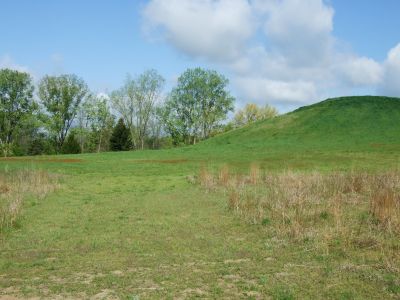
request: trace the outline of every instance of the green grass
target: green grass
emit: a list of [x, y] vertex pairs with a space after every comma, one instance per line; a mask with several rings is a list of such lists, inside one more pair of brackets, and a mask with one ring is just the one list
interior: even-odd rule
[[[373, 256], [366, 249], [356, 253], [343, 251], [339, 241], [331, 246], [329, 252], [314, 248], [309, 244], [292, 244], [268, 235], [265, 226], [249, 225], [229, 211], [224, 193], [208, 193], [187, 181], [186, 176], [196, 174], [203, 163], [216, 168], [226, 163], [239, 171], [246, 171], [252, 162], [258, 162], [263, 169], [274, 171], [291, 170], [317, 170], [324, 171], [361, 169], [374, 172], [400, 167], [400, 100], [392, 98], [353, 97], [337, 100], [330, 100], [266, 121], [221, 135], [192, 147], [159, 151], [89, 154], [72, 156], [40, 157], [9, 161], [0, 160], [0, 169], [42, 169], [62, 175], [60, 188], [43, 200], [27, 199], [18, 227], [0, 233], [0, 295], [15, 295], [22, 298], [33, 296], [53, 298], [57, 295], [65, 297], [116, 296], [123, 299], [148, 298], [203, 297], [296, 299], [301, 298], [339, 299], [394, 298], [399, 297], [398, 271], [385, 268], [385, 256]], [[82, 160], [70, 163], [69, 158]]]

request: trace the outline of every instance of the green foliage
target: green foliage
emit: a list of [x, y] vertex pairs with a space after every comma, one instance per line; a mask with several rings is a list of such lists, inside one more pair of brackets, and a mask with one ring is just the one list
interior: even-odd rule
[[129, 130], [125, 125], [124, 121], [121, 117], [118, 122], [113, 131], [110, 140], [110, 150], [115, 151], [125, 151], [130, 149], [131, 147], [130, 134]]
[[58, 152], [62, 147], [78, 111], [79, 107], [81, 103], [89, 93], [86, 83], [75, 75], [63, 75], [59, 76], [46, 76], [39, 82], [39, 96], [47, 112], [46, 124], [56, 144]]
[[44, 139], [36, 138], [31, 143], [28, 150], [28, 154], [32, 156], [39, 155], [41, 155], [45, 153], [45, 144], [43, 140]]
[[82, 152], [94, 152], [107, 151], [109, 148], [109, 142], [114, 123], [114, 117], [111, 112], [108, 103], [108, 97], [101, 95], [95, 96], [91, 94], [83, 104], [78, 112], [77, 118], [78, 120], [78, 126], [74, 130], [81, 146]]
[[211, 70], [204, 70], [200, 68], [186, 70], [178, 79], [177, 87], [174, 88], [166, 102], [163, 112], [163, 119], [166, 129], [173, 138], [177, 144], [183, 141], [188, 144], [192, 143], [195, 144], [197, 140], [208, 138], [214, 129], [219, 125], [221, 121], [225, 120], [228, 112], [233, 110], [233, 105], [234, 99], [226, 89], [228, 81], [223, 75]]
[[243, 109], [238, 110], [235, 115], [233, 122], [235, 127], [240, 127], [258, 121], [269, 119], [277, 116], [278, 112], [275, 108], [269, 105], [268, 104], [262, 107], [252, 103], [246, 105]]
[[46, 136], [46, 135], [41, 133], [36, 136], [30, 143], [27, 150], [27, 154], [31, 156], [47, 154], [54, 154], [55, 150], [51, 142]]
[[16, 132], [21, 129], [24, 123], [24, 119], [29, 118], [37, 108], [37, 104], [33, 101], [33, 93], [34, 89], [30, 75], [26, 73], [8, 69], [2, 69], [0, 72], [0, 147], [4, 156], [10, 155], [13, 141], [14, 141]]
[[69, 134], [65, 142], [62, 147], [61, 152], [61, 153], [66, 154], [77, 154], [81, 153], [81, 148], [74, 134]]
[[150, 121], [155, 112], [155, 106], [160, 97], [161, 92], [165, 81], [162, 76], [159, 75], [156, 70], [148, 70], [134, 79], [128, 76], [123, 87], [111, 93], [111, 101], [115, 110], [121, 115], [130, 132], [131, 140], [135, 148], [144, 149], [145, 140], [148, 135]]

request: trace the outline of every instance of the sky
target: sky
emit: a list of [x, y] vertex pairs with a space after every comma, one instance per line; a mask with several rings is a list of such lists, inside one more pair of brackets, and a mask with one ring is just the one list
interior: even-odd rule
[[400, 6], [400, 0], [165, 0], [57, 0], [0, 0], [0, 68], [11, 68], [29, 72], [37, 83], [45, 74], [56, 75], [73, 73], [83, 78], [95, 93], [108, 93], [122, 85], [128, 73], [134, 76], [152, 68], [157, 70], [166, 80], [165, 93], [173, 87], [181, 73], [188, 68], [199, 67], [217, 70], [230, 80], [229, 88], [236, 99], [237, 108], [251, 102], [262, 105], [268, 103], [286, 111], [331, 97], [351, 95], [375, 95], [400, 96]]

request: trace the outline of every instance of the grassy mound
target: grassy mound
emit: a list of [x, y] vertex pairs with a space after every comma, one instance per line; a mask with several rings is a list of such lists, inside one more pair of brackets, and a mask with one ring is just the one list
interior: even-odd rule
[[271, 120], [262, 121], [211, 139], [205, 144], [216, 145], [232, 145], [246, 147], [253, 147], [278, 149], [282, 147], [325, 150], [362, 150], [366, 149], [400, 147], [400, 99], [396, 98], [369, 96], [362, 97], [348, 97], [331, 99], [312, 105], [300, 108], [294, 111]]
[[[346, 97], [326, 100], [316, 104], [300, 108], [292, 112], [282, 115], [271, 120], [261, 121], [218, 136], [202, 143], [195, 147], [194, 156], [198, 151], [202, 155], [208, 153], [210, 157], [223, 158], [234, 160], [260, 161], [265, 163], [267, 167], [275, 167], [274, 162], [279, 162], [278, 168], [282, 168], [282, 162], [286, 162], [288, 167], [300, 167], [324, 165], [330, 162], [334, 164], [348, 163], [347, 157], [352, 156], [352, 163], [368, 166], [368, 157], [364, 160], [362, 156], [369, 156], [375, 161], [374, 155], [393, 157], [400, 151], [400, 98], [369, 96], [361, 97]], [[387, 163], [392, 164], [398, 164], [398, 159]], [[294, 160], [298, 162], [295, 166], [289, 162]], [[304, 164], [299, 163], [305, 159]]]

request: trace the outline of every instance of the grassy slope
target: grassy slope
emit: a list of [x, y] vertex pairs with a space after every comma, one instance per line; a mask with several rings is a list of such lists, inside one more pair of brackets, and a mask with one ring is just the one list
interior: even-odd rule
[[[238, 157], [242, 160], [259, 160], [268, 167], [275, 167], [282, 168], [282, 163], [288, 167], [308, 168], [313, 167], [322, 168], [343, 167], [348, 168], [349, 162], [356, 167], [379, 169], [379, 163], [393, 166], [395, 155], [400, 151], [400, 99], [394, 98], [365, 96], [367, 97], [350, 97], [335, 99], [331, 99], [299, 109], [291, 113], [283, 115], [272, 120], [263, 121], [222, 135], [207, 141], [200, 146], [204, 154], [214, 149], [216, 156], [222, 155], [228, 160], [231, 156], [235, 161]], [[376, 165], [375, 156], [383, 159]], [[301, 162], [302, 158], [306, 161], [305, 165]], [[282, 159], [277, 166], [277, 159]], [[242, 157], [245, 152], [247, 157]]]
[[[146, 298], [201, 295], [211, 297], [243, 297], [267, 295], [277, 298], [293, 295], [303, 298], [369, 298], [393, 297], [399, 287], [393, 284], [393, 274], [369, 266], [383, 262], [385, 257], [370, 257], [368, 251], [361, 253], [343, 253], [340, 248], [329, 253], [310, 248], [284, 244], [272, 237], [266, 236], [262, 227], [246, 225], [226, 210], [225, 197], [208, 194], [186, 182], [185, 175], [196, 173], [200, 165], [207, 161], [214, 165], [229, 163], [240, 168], [246, 168], [251, 161], [258, 161], [266, 168], [277, 170], [284, 168], [305, 169], [347, 169], [351, 168], [384, 169], [398, 166], [400, 145], [400, 101], [395, 99], [348, 98], [337, 101], [326, 101], [271, 120], [263, 122], [216, 137], [198, 145], [174, 150], [94, 154], [71, 156], [83, 160], [77, 163], [46, 161], [47, 157], [35, 158], [31, 161], [0, 161], [0, 168], [40, 168], [64, 174], [62, 188], [44, 200], [38, 201], [31, 199], [26, 202], [24, 214], [18, 227], [0, 235], [0, 294], [82, 296], [115, 294], [120, 297], [139, 295]], [[137, 162], [146, 158], [153, 161]]]

